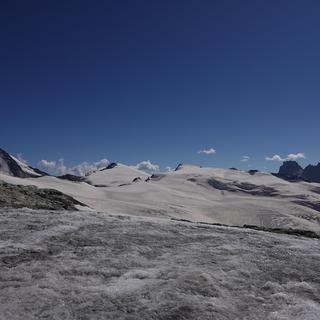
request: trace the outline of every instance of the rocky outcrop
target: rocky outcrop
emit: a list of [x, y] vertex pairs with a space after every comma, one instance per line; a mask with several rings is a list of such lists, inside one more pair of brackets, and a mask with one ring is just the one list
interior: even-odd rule
[[303, 171], [302, 177], [306, 180], [312, 182], [316, 182], [320, 183], [320, 162], [316, 165], [308, 165]]
[[101, 171], [108, 170], [114, 168], [118, 166], [118, 164], [114, 162], [111, 163], [106, 167], [100, 170]]
[[111, 169], [117, 166], [118, 166], [118, 164], [114, 162], [112, 163], [111, 163], [105, 168], [107, 169]]
[[71, 174], [66, 174], [64, 175], [56, 177], [63, 180], [66, 180], [74, 182], [83, 182], [85, 179], [84, 178], [80, 176], [76, 176]]
[[37, 168], [31, 167], [30, 167], [34, 172], [42, 176], [49, 176], [51, 175]]
[[0, 207], [5, 207], [22, 208], [24, 207], [34, 209], [61, 210], [77, 210], [76, 205], [84, 206], [82, 203], [67, 195], [59, 191], [52, 189], [40, 189], [34, 186], [13, 185], [5, 183], [0, 183]]

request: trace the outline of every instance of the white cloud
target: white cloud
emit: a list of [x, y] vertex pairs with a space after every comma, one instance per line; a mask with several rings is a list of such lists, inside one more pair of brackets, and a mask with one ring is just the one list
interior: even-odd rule
[[199, 149], [198, 154], [204, 154], [208, 155], [215, 154], [216, 152], [216, 150], [212, 148], [208, 148], [210, 149], [200, 150]]
[[141, 162], [136, 165], [136, 168], [139, 170], [150, 172], [160, 171], [159, 170], [159, 165], [153, 164], [149, 161], [151, 160], [146, 160]]
[[299, 153], [295, 154], [290, 154], [287, 156], [287, 160], [292, 160], [305, 159], [305, 154], [303, 153]]
[[305, 154], [303, 153], [298, 153], [296, 154], [288, 154], [287, 157], [283, 158], [279, 155], [276, 154], [270, 157], [265, 157], [265, 160], [270, 161], [282, 161], [291, 160], [295, 161], [299, 159], [305, 159]]
[[58, 175], [71, 174], [79, 176], [84, 176], [91, 172], [101, 169], [105, 167], [110, 163], [107, 159], [102, 159], [97, 162], [95, 162], [91, 164], [87, 162], [83, 162], [75, 166], [68, 168], [66, 167], [64, 163], [64, 159], [59, 159], [58, 161], [54, 161], [42, 160], [38, 163], [38, 167], [42, 170], [43, 170], [53, 175]]
[[44, 159], [42, 160], [38, 163], [38, 167], [42, 170], [43, 170], [47, 171], [46, 170], [50, 171], [55, 169], [56, 165], [56, 161], [49, 161]]
[[265, 157], [265, 160], [270, 161], [281, 161], [279, 162], [284, 161], [286, 160], [283, 158], [281, 158], [281, 156], [276, 154], [270, 157]]
[[110, 163], [110, 161], [109, 160], [104, 158], [105, 159], [101, 159], [100, 161], [94, 163], [94, 166], [98, 167], [97, 168], [97, 169], [101, 169], [107, 167]]
[[165, 168], [165, 172], [172, 172], [173, 170], [170, 166], [166, 166]]
[[57, 174], [59, 175], [63, 175], [67, 173], [67, 168], [64, 164], [64, 159], [59, 159], [57, 162], [56, 166]]
[[246, 162], [250, 160], [250, 156], [242, 156], [241, 162], [242, 160], [242, 162]]

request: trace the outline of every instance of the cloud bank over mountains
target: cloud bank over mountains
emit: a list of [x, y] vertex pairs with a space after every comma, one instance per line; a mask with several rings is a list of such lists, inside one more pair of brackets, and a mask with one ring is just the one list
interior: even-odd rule
[[[107, 159], [102, 159], [96, 162], [91, 163], [87, 162], [83, 162], [77, 165], [71, 167], [67, 167], [64, 162], [64, 159], [60, 159], [56, 161], [54, 160], [48, 160], [42, 159], [38, 164], [38, 168], [50, 174], [59, 176], [67, 174], [70, 174], [78, 176], [84, 176], [90, 173], [107, 167], [111, 162]], [[155, 172], [160, 170], [160, 166], [151, 162], [150, 160], [145, 160], [147, 161], [142, 161], [136, 165], [131, 166], [139, 170], [145, 171], [150, 173]]]
[[75, 166], [68, 168], [64, 163], [64, 159], [60, 159], [57, 161], [53, 161], [45, 160], [46, 159], [42, 160], [38, 163], [38, 167], [42, 170], [48, 172], [49, 174], [56, 175], [60, 175], [71, 174], [79, 176], [84, 176], [89, 173], [103, 168], [107, 166], [110, 162], [108, 159], [102, 159], [98, 161], [93, 163], [83, 162]]
[[265, 160], [270, 161], [277, 161], [281, 162], [286, 161], [296, 161], [300, 159], [304, 159], [306, 158], [304, 153], [300, 152], [295, 154], [292, 153], [287, 155], [287, 157], [284, 157], [284, 158], [277, 154], [273, 155], [274, 156], [269, 156], [265, 157]]
[[[106, 167], [110, 164], [109, 160], [105, 158], [100, 160], [96, 162], [83, 162], [78, 164], [74, 166], [69, 167], [64, 163], [64, 159], [62, 158], [58, 160], [50, 160], [44, 159], [38, 162], [38, 168], [52, 175], [58, 176], [68, 174], [79, 176], [84, 176], [90, 173], [101, 169]], [[278, 154], [273, 154], [275, 155], [265, 157], [264, 160], [268, 161], [281, 162], [290, 160], [295, 161], [306, 158], [305, 153], [301, 152], [296, 153], [291, 153], [284, 157]], [[132, 167], [145, 172], [150, 173], [157, 172], [161, 170], [160, 165], [153, 163], [149, 160], [144, 160], [135, 165], [130, 166]], [[216, 154], [216, 149], [212, 148], [200, 150], [196, 153], [206, 155], [212, 155]], [[240, 162], [244, 163], [252, 160], [251, 156], [244, 155], [240, 158]], [[27, 164], [27, 162], [22, 156], [22, 154], [17, 154], [16, 158], [23, 163]], [[171, 166], [165, 166], [163, 170], [166, 172], [169, 172], [173, 170]]]
[[152, 164], [150, 160], [146, 160], [141, 162], [136, 165], [136, 168], [139, 170], [150, 172], [155, 172], [160, 170], [160, 166], [156, 164]]

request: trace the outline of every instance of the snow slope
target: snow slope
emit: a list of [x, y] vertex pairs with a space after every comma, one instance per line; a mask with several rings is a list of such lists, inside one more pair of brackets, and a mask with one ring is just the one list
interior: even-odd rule
[[40, 177], [42, 175], [38, 173], [25, 163], [22, 161], [21, 161], [15, 157], [11, 155], [10, 155], [13, 160], [16, 161], [16, 162], [24, 172], [31, 175]]
[[144, 172], [128, 166], [122, 164], [118, 164], [111, 169], [104, 169], [93, 173], [86, 177], [86, 181], [91, 184], [97, 186], [107, 186], [105, 187], [114, 186], [122, 186], [120, 185], [131, 183], [135, 178], [139, 177], [144, 180], [149, 176]]
[[43, 211], [0, 209], [0, 319], [10, 320], [57, 319], [71, 320], [82, 319], [116, 319], [120, 320], [169, 319], [233, 320], [237, 319], [258, 320], [318, 320], [320, 312], [320, 251], [319, 240], [243, 229], [193, 224], [154, 218], [126, 216], [114, 216], [92, 212]]
[[[195, 221], [209, 222], [240, 226], [247, 224], [275, 228], [275, 227], [300, 229], [320, 232], [320, 184], [301, 182], [292, 183], [276, 177], [269, 173], [259, 172], [253, 175], [246, 172], [226, 169], [208, 168], [203, 168], [195, 166], [181, 166], [178, 171], [155, 175], [148, 182], [144, 181], [148, 174], [123, 164], [113, 168], [96, 172], [86, 177], [88, 183], [84, 182], [79, 183], [58, 179], [54, 177], [45, 177], [21, 179], [0, 174], [0, 180], [14, 184], [35, 185], [41, 188], [54, 188], [71, 196], [95, 210], [110, 213], [153, 216], [162, 217], [173, 217]], [[141, 181], [133, 183], [133, 178], [142, 177]]]

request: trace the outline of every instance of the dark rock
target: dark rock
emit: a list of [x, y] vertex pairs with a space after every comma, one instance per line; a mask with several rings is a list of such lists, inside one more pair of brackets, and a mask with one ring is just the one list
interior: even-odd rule
[[279, 177], [290, 180], [298, 180], [302, 178], [303, 170], [301, 166], [295, 161], [284, 161], [282, 165], [279, 169], [279, 171], [277, 175]]
[[237, 171], [238, 171], [238, 169], [234, 167], [232, 167], [228, 169], [232, 170]]
[[101, 171], [102, 171], [114, 168], [114, 167], [118, 166], [118, 164], [114, 162], [111, 163], [106, 167], [100, 170]]
[[49, 174], [37, 168], [31, 167], [30, 166], [31, 169], [42, 176], [51, 176]]
[[247, 172], [251, 175], [254, 175], [260, 171], [258, 170], [250, 170]]
[[107, 169], [111, 169], [117, 166], [118, 166], [118, 164], [114, 162], [112, 163], [111, 163], [105, 168]]
[[320, 182], [320, 162], [316, 165], [308, 165], [303, 171], [302, 177], [306, 180], [312, 182]]
[[253, 225], [249, 225], [245, 224], [244, 223], [243, 228], [246, 228], [261, 231], [270, 232], [275, 233], [292, 235], [297, 236], [301, 236], [309, 238], [313, 238], [320, 239], [320, 235], [312, 231], [308, 230], [294, 229], [290, 228], [286, 229], [282, 228], [269, 228], [261, 226]]
[[179, 163], [177, 167], [176, 167], [174, 171], [178, 171], [178, 170], [182, 169], [183, 165], [182, 163]]
[[137, 177], [133, 179], [133, 182], [137, 182], [142, 181], [141, 177]]
[[212, 178], [210, 179], [208, 179], [207, 182], [210, 186], [218, 190], [225, 191], [235, 192], [236, 190], [230, 186], [226, 183], [224, 183], [220, 181], [216, 180]]
[[318, 202], [313, 201], [301, 200], [295, 200], [297, 201], [293, 201], [293, 202], [302, 206], [304, 206], [312, 209], [316, 211], [320, 212], [320, 204], [319, 200]]
[[235, 192], [239, 192], [249, 194], [255, 196], [265, 196], [269, 197], [278, 196], [278, 191], [273, 188], [262, 185], [257, 185], [249, 183], [239, 183], [235, 182], [231, 183], [225, 183], [212, 178], [207, 180], [207, 183], [212, 187], [218, 190], [224, 191]]
[[156, 181], [158, 181], [165, 177], [165, 174], [152, 174], [151, 176], [151, 180]]
[[56, 177], [63, 180], [73, 181], [71, 182], [80, 182], [84, 181], [84, 178], [80, 176], [76, 176], [71, 174], [66, 174], [64, 175]]
[[61, 210], [77, 210], [75, 206], [78, 205], [84, 206], [82, 203], [67, 195], [59, 191], [52, 189], [40, 189], [34, 186], [10, 185], [12, 184], [2, 183], [0, 186], [0, 207], [5, 207], [22, 208], [24, 207], [34, 209]]

